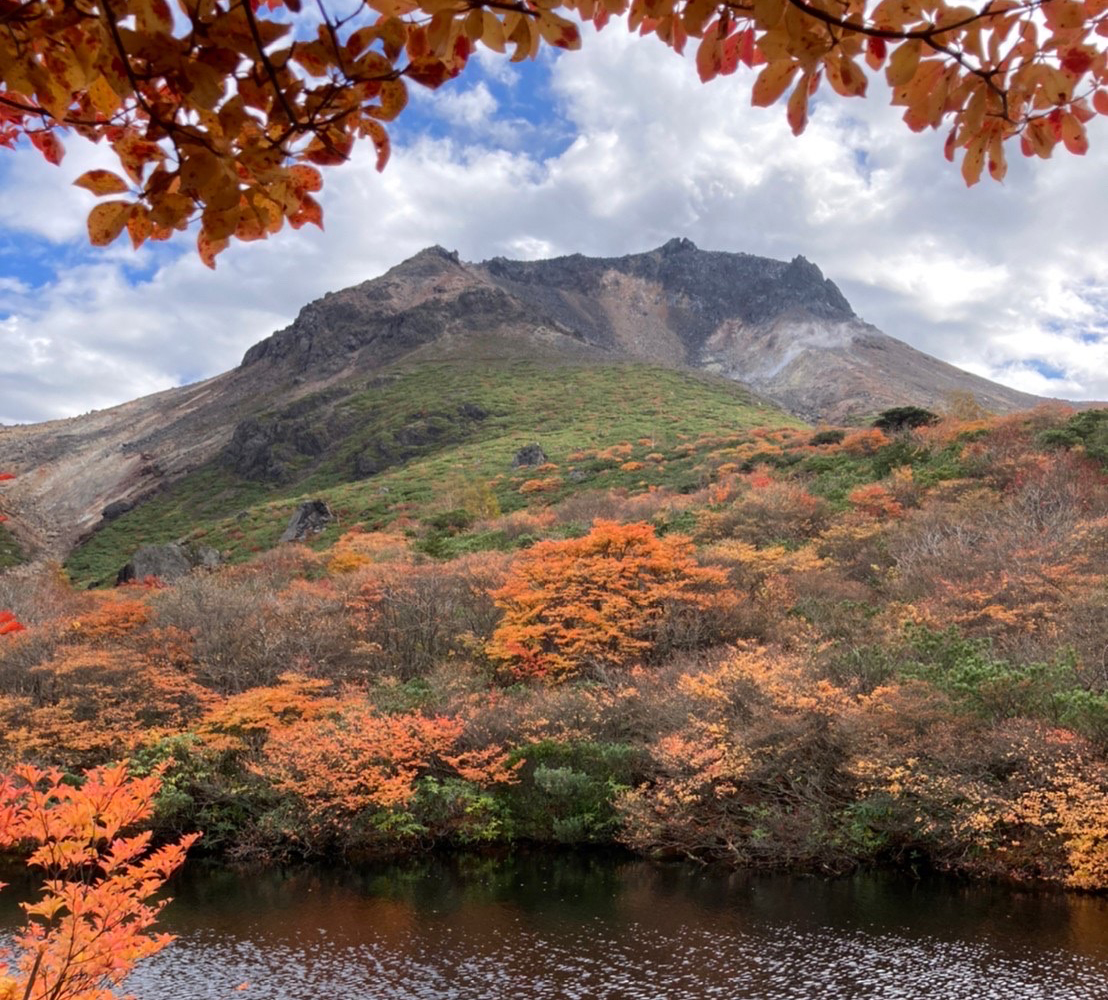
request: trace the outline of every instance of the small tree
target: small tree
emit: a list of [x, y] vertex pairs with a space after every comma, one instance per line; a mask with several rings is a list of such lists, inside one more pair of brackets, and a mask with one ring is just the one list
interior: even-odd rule
[[941, 419], [938, 415], [924, 408], [916, 406], [903, 406], [887, 409], [881, 412], [873, 422], [873, 426], [887, 433], [894, 434], [907, 430], [936, 423]]
[[515, 559], [506, 584], [492, 595], [505, 614], [489, 645], [490, 654], [505, 663], [519, 676], [542, 676], [560, 680], [579, 673], [632, 664], [648, 655], [661, 633], [668, 616], [679, 606], [706, 607], [727, 578], [722, 570], [700, 566], [693, 556], [691, 540], [682, 536], [657, 537], [653, 527], [646, 523], [621, 524], [598, 519], [584, 538], [542, 541]]

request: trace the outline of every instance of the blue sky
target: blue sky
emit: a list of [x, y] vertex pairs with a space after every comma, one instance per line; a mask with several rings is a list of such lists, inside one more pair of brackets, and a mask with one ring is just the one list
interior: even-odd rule
[[214, 275], [198, 263], [191, 235], [135, 253], [122, 242], [104, 251], [87, 247], [83, 219], [94, 199], [71, 181], [91, 166], [111, 166], [103, 151], [72, 138], [60, 169], [23, 150], [0, 157], [0, 422], [24, 422], [73, 415], [217, 373], [235, 364], [249, 345], [292, 321], [301, 305], [322, 294], [375, 276], [426, 245], [439, 243], [474, 261], [492, 256], [536, 257], [575, 252], [611, 255], [646, 250], [678, 235], [705, 247], [786, 258], [802, 253], [838, 283], [862, 318], [927, 352], [1018, 388], [1058, 397], [1108, 399], [1108, 248], [1101, 235], [1108, 212], [1108, 129], [1092, 124], [1092, 153], [1081, 159], [1059, 151], [1051, 161], [1025, 161], [1015, 150], [1007, 182], [968, 189], [941, 154], [942, 135], [909, 133], [876, 85], [869, 100], [820, 99], [804, 136], [790, 135], [781, 108], [751, 109], [748, 74], [700, 85], [693, 66], [652, 39], [633, 38], [617, 23], [598, 35], [586, 28], [583, 50], [522, 65], [484, 55], [439, 92], [417, 92], [393, 130], [394, 158], [382, 176], [373, 169], [371, 151], [359, 148], [349, 164], [325, 171], [325, 231], [286, 231], [263, 243], [235, 246], [222, 255]]

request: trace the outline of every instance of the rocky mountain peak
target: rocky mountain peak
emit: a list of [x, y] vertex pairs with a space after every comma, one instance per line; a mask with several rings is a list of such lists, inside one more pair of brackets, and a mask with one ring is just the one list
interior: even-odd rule
[[661, 246], [658, 251], [662, 256], [672, 256], [684, 252], [696, 252], [699, 248], [692, 241], [686, 238], [674, 237]]
[[[472, 356], [475, 350], [491, 358], [532, 353], [634, 359], [710, 370], [747, 384], [796, 413], [815, 419], [838, 419], [903, 403], [934, 407], [968, 376], [916, 352], [862, 322], [838, 287], [813, 262], [798, 254], [787, 262], [743, 253], [702, 250], [687, 238], [674, 237], [653, 250], [616, 257], [591, 257], [575, 254], [544, 260], [516, 260], [500, 257], [473, 264], [439, 245], [425, 248], [377, 278], [328, 294], [303, 308], [294, 323], [248, 350], [240, 370], [255, 369], [251, 377], [274, 387], [295, 387], [360, 375], [410, 356]], [[973, 390], [985, 405], [1002, 410], [1031, 404], [1032, 399], [980, 380]]]

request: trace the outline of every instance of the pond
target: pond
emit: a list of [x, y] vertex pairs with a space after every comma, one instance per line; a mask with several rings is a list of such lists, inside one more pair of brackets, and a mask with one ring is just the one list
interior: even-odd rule
[[[161, 923], [180, 940], [140, 969], [129, 985], [141, 1000], [231, 1000], [237, 996], [265, 1000], [700, 1000], [1097, 1000], [1108, 997], [1108, 899], [884, 874], [831, 879], [712, 872], [685, 865], [660, 866], [610, 855], [530, 854], [512, 858], [441, 856], [409, 863], [353, 869], [304, 867], [244, 873], [193, 863], [174, 884], [174, 898]], [[12, 889], [0, 913], [4, 928], [15, 920]]]

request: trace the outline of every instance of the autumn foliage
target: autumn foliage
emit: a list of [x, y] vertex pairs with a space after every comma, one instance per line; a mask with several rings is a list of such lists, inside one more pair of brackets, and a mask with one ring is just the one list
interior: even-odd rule
[[600, 28], [621, 17], [632, 31], [657, 38], [679, 53], [694, 49], [697, 71], [704, 82], [741, 70], [753, 73], [752, 102], [765, 107], [785, 99], [785, 114], [795, 134], [805, 129], [810, 99], [824, 84], [841, 97], [864, 97], [872, 77], [882, 75], [909, 129], [947, 128], [946, 156], [961, 158], [962, 175], [972, 185], [984, 171], [999, 181], [1006, 173], [1006, 147], [1015, 143], [1026, 156], [1048, 157], [1058, 144], [1078, 155], [1087, 150], [1086, 122], [1108, 110], [1107, 13], [1099, 2], [1068, 0], [992, 0], [979, 8], [936, 2], [770, 0], [749, 6], [726, 0], [560, 0], [553, 2], [370, 0], [346, 12], [292, 0], [172, 5], [164, 0], [102, 0], [81, 11], [60, 0], [12, 4], [0, 16], [0, 145], [14, 146], [22, 135], [50, 162], [59, 163], [65, 152], [59, 133], [69, 130], [111, 146], [122, 172], [92, 169], [75, 182], [103, 199], [89, 215], [89, 236], [96, 245], [109, 244], [125, 230], [136, 246], [199, 222], [199, 254], [209, 265], [229, 241], [262, 239], [284, 226], [322, 225], [319, 167], [342, 163], [360, 138], [374, 144], [380, 169], [391, 152], [387, 127], [408, 105], [410, 84], [434, 88], [457, 76], [480, 49], [509, 54], [513, 62], [537, 57], [544, 46], [570, 50], [581, 46], [580, 21]]
[[478, 514], [399, 500], [383, 523], [357, 525], [328, 550], [289, 546], [158, 589], [72, 590], [56, 571], [0, 577], [0, 603], [27, 626], [0, 639], [0, 765], [81, 769], [131, 756], [139, 772], [163, 775], [150, 823], [163, 839], [202, 827], [208, 849], [253, 858], [384, 855], [436, 843], [512, 842], [621, 843], [646, 854], [831, 871], [889, 863], [1108, 890], [1108, 683], [1103, 637], [1108, 633], [1108, 475], [1097, 435], [1104, 418], [1050, 409], [996, 419], [962, 404], [945, 419], [895, 429], [726, 428], [692, 438], [599, 441], [572, 454], [593, 480], [566, 478], [558, 491], [519, 492], [533, 471], [524, 469], [489, 484]]
[[24, 905], [28, 923], [14, 936], [15, 951], [0, 951], [0, 997], [4, 1000], [111, 1000], [134, 965], [165, 947], [172, 939], [151, 929], [166, 900], [152, 899], [183, 860], [196, 835], [185, 836], [179, 842], [152, 849], [150, 832], [134, 832], [151, 815], [160, 777], [128, 778], [126, 765], [90, 770], [79, 783], [57, 771], [24, 766], [0, 781], [0, 848], [29, 850], [28, 864], [44, 874], [41, 898]]
[[505, 614], [489, 645], [490, 654], [510, 665], [516, 675], [560, 679], [580, 674], [594, 674], [606, 668], [628, 666], [648, 657], [677, 608], [704, 606], [711, 602], [726, 578], [719, 570], [697, 564], [690, 540], [677, 536], [658, 537], [650, 524], [623, 524], [598, 519], [584, 538], [542, 542], [516, 558], [505, 585], [493, 595]]

